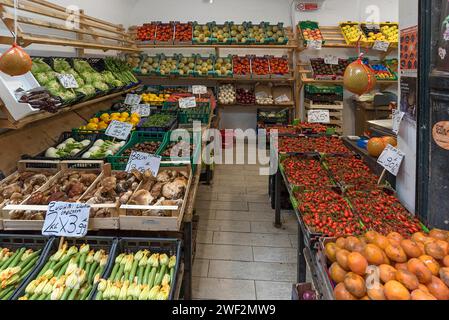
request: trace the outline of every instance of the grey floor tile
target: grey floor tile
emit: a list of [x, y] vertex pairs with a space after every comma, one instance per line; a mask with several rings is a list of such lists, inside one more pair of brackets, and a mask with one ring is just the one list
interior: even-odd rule
[[246, 192], [247, 194], [256, 195], [267, 195], [268, 198], [268, 186], [249, 186], [247, 187], [246, 188]]
[[216, 215], [216, 211], [215, 210], [199, 209], [195, 208], [195, 214], [199, 215], [200, 217], [200, 221], [203, 220], [211, 220], [215, 219]]
[[271, 208], [271, 204], [267, 203], [252, 203], [250, 202], [248, 203], [249, 211], [254, 212], [262, 212], [260, 211], [266, 212], [270, 212], [274, 214], [275, 211]]
[[243, 245], [250, 246], [256, 246], [279, 247], [284, 247], [291, 248], [291, 243], [288, 235], [274, 234], [264, 234], [248, 233], [226, 232], [214, 232], [213, 244], [218, 244]]
[[216, 210], [240, 211], [247, 211], [248, 209], [248, 204], [245, 202], [237, 202], [219, 201], [215, 200], [209, 201], [201, 201], [201, 200], [195, 202], [195, 206], [197, 209]]
[[208, 278], [194, 277], [193, 279], [192, 294], [195, 299], [227, 300], [256, 300], [254, 281], [248, 280], [215, 279]]
[[237, 187], [231, 187], [223, 185], [214, 186], [216, 185], [214, 185], [211, 190], [214, 190], [212, 191], [218, 193], [237, 194], [245, 194], [246, 192], [246, 188], [245, 186]]
[[209, 192], [198, 192], [197, 194], [196, 201], [201, 200], [209, 200], [207, 201], [214, 200], [218, 200], [218, 194], [213, 192], [207, 191]]
[[219, 260], [242, 261], [253, 261], [253, 254], [252, 247], [248, 246], [219, 245], [201, 244], [197, 245], [196, 257], [203, 259]]
[[265, 212], [259, 212], [237, 211], [227, 211], [217, 210], [215, 215], [215, 219], [218, 220], [226, 220], [249, 221], [274, 221], [274, 214]]
[[272, 221], [268, 222], [262, 221], [252, 221], [251, 224], [251, 232], [256, 233], [268, 233], [289, 234], [296, 234], [297, 232], [297, 225], [291, 222], [287, 223], [283, 223], [281, 228], [278, 228], [274, 227], [274, 222]]
[[223, 183], [223, 184], [230, 181], [234, 181], [245, 182], [246, 178], [244, 175], [239, 175], [239, 176], [223, 174], [216, 174], [218, 175], [214, 175], [214, 183], [216, 184]]
[[249, 221], [222, 220], [208, 220], [200, 218], [198, 226], [199, 230], [215, 231], [240, 232], [251, 232], [251, 227]]
[[203, 231], [199, 230], [197, 236], [197, 242], [199, 243], [208, 244], [212, 244], [213, 242], [213, 236], [214, 232], [212, 231]]
[[194, 276], [201, 277], [206, 277], [208, 276], [209, 264], [209, 260], [207, 260], [201, 259], [196, 257], [194, 261], [192, 272], [193, 277]]
[[256, 280], [279, 281], [289, 281], [294, 282], [296, 277], [296, 265], [294, 264], [269, 263], [257, 262], [218, 261], [211, 260], [209, 268], [209, 277], [214, 278], [240, 279], [245, 280]]
[[261, 281], [256, 281], [256, 295], [258, 300], [291, 300], [292, 284], [291, 282], [283, 282]]
[[232, 194], [222, 193], [217, 196], [219, 201], [236, 202], [247, 202], [247, 196], [244, 194]]
[[246, 195], [246, 199], [248, 202], [257, 203], [265, 203], [270, 204], [270, 200], [268, 196], [269, 195], [263, 195], [265, 194], [259, 195], [252, 194], [248, 194]]
[[265, 262], [286, 263], [290, 263], [294, 264], [297, 263], [297, 249], [293, 248], [281, 248], [259, 247], [253, 247], [254, 261], [259, 262]]
[[291, 244], [293, 248], [298, 248], [298, 235], [289, 235], [289, 237]]

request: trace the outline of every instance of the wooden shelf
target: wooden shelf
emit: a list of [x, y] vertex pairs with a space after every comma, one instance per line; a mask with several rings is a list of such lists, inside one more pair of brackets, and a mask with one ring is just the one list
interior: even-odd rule
[[238, 78], [228, 77], [224, 78], [212, 77], [169, 77], [156, 76], [148, 75], [150, 76], [142, 75], [136, 75], [137, 78], [141, 80], [176, 80], [180, 81], [184, 80], [189, 81], [194, 81], [198, 82], [203, 81], [228, 82], [268, 82], [285, 83], [294, 82], [296, 78]]
[[[26, 47], [32, 44], [37, 44], [61, 46], [68, 46], [80, 49], [93, 49], [105, 51], [112, 50], [116, 51], [137, 52], [141, 51], [130, 37], [122, 25], [118, 25], [86, 15], [82, 9], [79, 13], [79, 23], [72, 26], [68, 25], [66, 21], [72, 21], [75, 14], [69, 13], [66, 7], [62, 6], [43, 0], [24, 0], [19, 2], [17, 10], [18, 14], [17, 18], [18, 26], [17, 41], [21, 46]], [[14, 5], [14, 0], [0, 0], [0, 17], [12, 35], [14, 32], [14, 16], [12, 12]], [[48, 29], [64, 32], [59, 36], [48, 36]], [[33, 26], [33, 34], [24, 32], [22, 25]], [[12, 38], [10, 37], [0, 38], [0, 43], [7, 44], [11, 44]]]
[[218, 103], [217, 106], [221, 108], [225, 108], [242, 107], [249, 107], [268, 108], [290, 108], [294, 107], [294, 103], [292, 102], [288, 104], [275, 104], [269, 105], [253, 104], [249, 105], [245, 104], [240, 104], [236, 103], [234, 104], [222, 104]]
[[[132, 91], [137, 87], [132, 88], [104, 96], [96, 98], [68, 107], [63, 108], [56, 113], [50, 113], [42, 111], [31, 115], [20, 120], [16, 121], [9, 119], [0, 119], [0, 128], [5, 129], [20, 129], [27, 125], [49, 118], [57, 116], [61, 114], [65, 113], [93, 105], [106, 100], [121, 96], [123, 94]], [[5, 114], [7, 113], [7, 109], [4, 105], [0, 105], [0, 107]]]

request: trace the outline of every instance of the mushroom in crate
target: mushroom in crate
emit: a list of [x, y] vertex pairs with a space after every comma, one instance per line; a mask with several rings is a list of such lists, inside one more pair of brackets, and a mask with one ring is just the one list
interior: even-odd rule
[[[138, 189], [133, 195], [127, 205], [146, 206], [175, 206], [182, 207], [188, 184], [189, 176], [188, 172], [183, 170], [161, 170], [155, 178], [150, 170], [146, 170], [141, 176], [142, 182]], [[137, 210], [127, 211], [127, 215], [140, 216], [169, 216], [171, 215], [169, 210], [159, 209]]]

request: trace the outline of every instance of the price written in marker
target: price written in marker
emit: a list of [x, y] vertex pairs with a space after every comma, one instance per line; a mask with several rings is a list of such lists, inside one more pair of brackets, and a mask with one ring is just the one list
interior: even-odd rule
[[376, 50], [385, 52], [389, 49], [390, 43], [385, 41], [376, 40], [373, 45], [373, 49]]
[[78, 88], [79, 86], [75, 78], [72, 74], [58, 74], [57, 77], [62, 86], [67, 89]]
[[378, 163], [388, 171], [396, 177], [398, 173], [403, 160], [405, 156], [403, 152], [396, 148], [390, 145], [387, 145], [383, 152], [378, 159], [377, 162]]
[[308, 113], [308, 122], [311, 123], [330, 123], [330, 115], [329, 110], [309, 110]]
[[196, 98], [194, 97], [186, 97], [188, 98], [183, 98], [179, 99], [179, 107], [183, 109], [192, 108], [193, 108], [197, 107], [196, 100]]
[[105, 132], [106, 135], [121, 140], [126, 140], [128, 137], [133, 127], [132, 123], [127, 123], [115, 120], [113, 120], [109, 125]]
[[393, 110], [393, 127], [392, 131], [396, 134], [398, 134], [400, 127], [400, 125], [405, 115], [405, 113], [399, 110]]
[[327, 64], [334, 65], [338, 65], [339, 63], [339, 58], [333, 55], [326, 55], [324, 59], [324, 62]]
[[157, 176], [160, 166], [161, 160], [161, 156], [140, 152], [132, 151], [127, 164], [126, 169], [127, 172], [131, 172], [132, 170], [136, 170], [142, 172], [149, 169], [152, 172], [153, 176]]
[[322, 40], [308, 40], [307, 43], [307, 48], [311, 49], [320, 50], [322, 49]]
[[130, 106], [137, 105], [141, 102], [141, 97], [140, 95], [132, 94], [127, 94], [126, 98], [124, 103], [127, 105], [132, 105]]
[[138, 104], [140, 105], [135, 105], [131, 107], [131, 113], [135, 113], [141, 116], [142, 117], [147, 117], [151, 115], [150, 105], [144, 104]]
[[56, 202], [52, 202], [49, 204], [42, 231], [42, 235], [47, 236], [61, 236], [73, 238], [79, 238], [83, 237], [87, 234], [89, 221], [90, 205], [86, 204], [76, 203]]
[[199, 95], [202, 94], [206, 94], [207, 92], [207, 88], [206, 86], [198, 85], [193, 85], [192, 88], [192, 93], [195, 94]]

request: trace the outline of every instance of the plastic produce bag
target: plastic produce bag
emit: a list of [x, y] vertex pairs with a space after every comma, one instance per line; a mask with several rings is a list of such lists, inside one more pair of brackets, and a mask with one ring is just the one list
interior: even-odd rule
[[21, 47], [14, 43], [12, 47], [5, 52], [0, 58], [0, 71], [1, 71], [11, 76], [19, 76], [25, 74], [31, 70], [32, 66], [32, 61], [30, 57]]
[[349, 91], [356, 94], [361, 95], [369, 92], [375, 87], [376, 83], [376, 79], [375, 75], [369, 66], [365, 65], [360, 56], [359, 59], [350, 64], [346, 69], [344, 76], [344, 87]]

